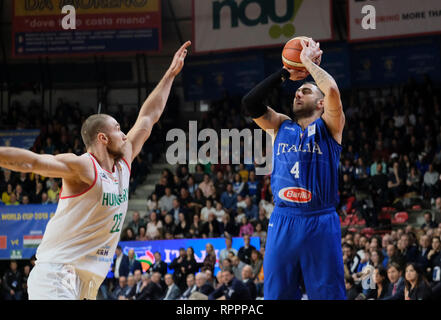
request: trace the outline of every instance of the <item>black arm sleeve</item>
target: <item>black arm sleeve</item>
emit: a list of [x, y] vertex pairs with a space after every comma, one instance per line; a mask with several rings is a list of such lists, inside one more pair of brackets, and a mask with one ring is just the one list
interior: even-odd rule
[[262, 81], [242, 98], [242, 106], [245, 111], [253, 118], [258, 118], [265, 114], [267, 108], [263, 102], [266, 97], [271, 89], [279, 85], [284, 81], [290, 77], [290, 73], [286, 69], [282, 68], [282, 69], [274, 73]]

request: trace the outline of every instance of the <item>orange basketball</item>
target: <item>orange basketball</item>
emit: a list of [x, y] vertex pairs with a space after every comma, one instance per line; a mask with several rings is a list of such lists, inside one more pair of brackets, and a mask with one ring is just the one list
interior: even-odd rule
[[302, 63], [300, 59], [300, 54], [302, 50], [301, 39], [308, 41], [311, 38], [300, 36], [292, 39], [287, 42], [284, 47], [282, 53], [282, 60], [283, 64], [286, 68], [291, 69], [302, 70], [300, 71], [306, 70]]

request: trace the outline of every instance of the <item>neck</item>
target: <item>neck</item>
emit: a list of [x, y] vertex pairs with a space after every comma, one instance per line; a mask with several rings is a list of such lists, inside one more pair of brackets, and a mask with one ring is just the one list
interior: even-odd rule
[[311, 116], [303, 117], [297, 119], [297, 123], [301, 126], [302, 130], [303, 130], [309, 125], [321, 116], [317, 114], [312, 114]]
[[93, 155], [101, 167], [102, 168], [110, 172], [112, 172], [115, 161], [115, 160], [105, 149], [101, 148], [89, 148], [91, 149], [87, 150], [89, 153]]

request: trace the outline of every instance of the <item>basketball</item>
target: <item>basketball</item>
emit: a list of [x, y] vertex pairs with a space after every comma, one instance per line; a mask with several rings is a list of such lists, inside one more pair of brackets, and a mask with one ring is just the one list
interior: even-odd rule
[[301, 62], [300, 58], [300, 54], [302, 50], [301, 40], [303, 39], [307, 41], [311, 38], [303, 36], [299, 36], [292, 39], [287, 42], [284, 47], [282, 53], [282, 61], [284, 66], [289, 69], [293, 69], [302, 71], [306, 70]]

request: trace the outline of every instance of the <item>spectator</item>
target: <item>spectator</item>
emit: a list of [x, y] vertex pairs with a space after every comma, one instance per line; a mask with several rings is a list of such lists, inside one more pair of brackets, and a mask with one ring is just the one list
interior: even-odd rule
[[165, 190], [168, 185], [166, 176], [165, 178], [163, 175], [160, 179], [160, 183], [155, 185], [155, 189], [153, 193], [156, 194], [157, 198], [160, 199], [165, 194]]
[[165, 295], [163, 299], [164, 300], [176, 300], [180, 297], [181, 293], [181, 292], [178, 286], [174, 283], [172, 275], [167, 273], [164, 277], [167, 287]]
[[191, 273], [186, 276], [186, 288], [185, 290], [180, 297], [181, 300], [188, 300], [192, 293], [196, 291], [197, 287], [195, 281], [195, 275], [192, 273]]
[[358, 291], [357, 287], [354, 282], [354, 280], [350, 275], [346, 275], [345, 278], [345, 282], [346, 294], [347, 300], [355, 300], [357, 296], [358, 296], [360, 292]]
[[208, 217], [208, 221], [204, 223], [203, 229], [202, 231], [203, 237], [208, 238], [214, 238], [219, 236], [220, 234], [220, 227], [219, 223], [216, 218], [214, 213], [210, 213]]
[[260, 183], [256, 180], [256, 176], [255, 171], [251, 170], [249, 173], [249, 178], [247, 182], [247, 195], [249, 195], [254, 203], [258, 203], [260, 199], [259, 193], [260, 187], [261, 189]]
[[147, 209], [148, 213], [151, 213], [153, 211], [161, 210], [159, 208], [159, 203], [158, 198], [156, 194], [157, 193], [152, 193], [148, 199], [147, 202]]
[[208, 299], [211, 300], [251, 300], [251, 296], [248, 289], [243, 282], [235, 278], [234, 274], [232, 269], [227, 269], [223, 271], [221, 275], [223, 284], [209, 295]]
[[266, 231], [268, 228], [269, 220], [266, 216], [266, 213], [264, 208], [262, 207], [260, 207], [258, 217], [256, 221], [256, 227], [258, 222], [259, 223], [260, 223], [262, 227], [262, 230]]
[[129, 273], [129, 260], [128, 256], [123, 253], [122, 250], [121, 246], [118, 245], [115, 251], [116, 256], [113, 261], [113, 265], [112, 269], [113, 275], [114, 273], [115, 284], [119, 282], [119, 278], [122, 276], [127, 277]]
[[203, 180], [199, 185], [199, 187], [203, 193], [204, 197], [209, 198], [213, 197], [214, 196], [216, 191], [214, 186], [213, 182], [210, 177], [209, 174], [205, 173], [204, 176]]
[[238, 256], [233, 256], [231, 259], [232, 265], [232, 269], [236, 278], [240, 280], [242, 280], [242, 270], [247, 264], [240, 260]]
[[194, 178], [193, 176], [189, 175], [187, 181], [187, 188], [191, 196], [194, 197], [196, 196], [196, 190], [198, 189], [198, 185], [199, 184], [195, 183]]
[[216, 180], [214, 181], [215, 191], [216, 189], [216, 194], [220, 196], [221, 195], [226, 191], [227, 183], [227, 182], [224, 178], [222, 171], [217, 171], [216, 174]]
[[181, 238], [190, 238], [191, 236], [191, 234], [189, 232], [190, 227], [183, 212], [180, 212], [178, 216], [178, 222], [174, 234], [175, 238], [183, 239]]
[[165, 190], [165, 194], [159, 199], [158, 206], [161, 211], [164, 211], [169, 212], [173, 207], [173, 200], [177, 199], [177, 198], [173, 193], [172, 195], [172, 191], [170, 187], [166, 187]]
[[174, 235], [176, 230], [176, 225], [173, 220], [173, 216], [171, 214], [167, 214], [164, 219], [163, 230], [164, 235], [167, 233]]
[[119, 296], [118, 300], [130, 300], [135, 293], [136, 289], [136, 284], [135, 279], [133, 275], [129, 275], [127, 279], [127, 284], [125, 288], [123, 288], [123, 289], [120, 296]]
[[257, 222], [255, 228], [254, 232], [252, 235], [252, 237], [258, 237], [260, 240], [260, 244], [263, 245], [265, 244], [267, 235], [267, 232], [263, 229], [262, 224], [261, 222]]
[[424, 234], [420, 237], [419, 245], [420, 245], [417, 253], [417, 257], [416, 262], [422, 270], [426, 270], [429, 266], [429, 262], [427, 257], [430, 250], [431, 241], [430, 240], [429, 236], [428, 236]]
[[150, 221], [147, 225], [146, 235], [149, 241], [150, 240], [157, 240], [161, 238], [162, 228], [162, 223], [161, 221], [157, 219], [157, 215], [155, 211], [150, 214]]
[[205, 205], [206, 203], [206, 199], [203, 195], [202, 191], [198, 188], [197, 190], [196, 188], [195, 195], [191, 197], [193, 200], [188, 204], [190, 209], [191, 209], [195, 212], [193, 213], [200, 215], [202, 209]]
[[409, 192], [415, 192], [419, 193], [420, 189], [421, 181], [421, 177], [419, 172], [416, 168], [415, 166], [412, 166], [407, 176], [406, 183], [408, 193]]
[[405, 282], [402, 276], [401, 266], [395, 262], [391, 262], [388, 266], [387, 271], [387, 275], [389, 282], [387, 290], [383, 300], [404, 300], [404, 294]]
[[243, 216], [241, 220], [241, 223], [239, 232], [239, 236], [242, 237], [245, 235], [249, 235], [250, 236], [254, 233], [254, 229], [253, 226], [248, 220], [247, 216]]
[[432, 215], [433, 214], [429, 211], [426, 211], [424, 214], [424, 220], [425, 222], [421, 225], [421, 229], [423, 229], [423, 231], [426, 227], [431, 228], [435, 228], [437, 227], [437, 223], [433, 220]]
[[185, 262], [187, 253], [185, 249], [180, 247], [179, 252], [179, 256], [173, 259], [174, 260], [170, 263], [169, 268], [174, 270], [173, 277], [175, 283], [180, 289], [182, 292], [185, 288]]
[[174, 217], [173, 218], [174, 222], [177, 224], [179, 220], [179, 213], [181, 212], [185, 214], [187, 211], [181, 204], [179, 199], [174, 199], [173, 202], [173, 208], [167, 213], [170, 214]]
[[210, 213], [215, 213], [215, 209], [212, 205], [212, 200], [210, 199], [206, 199], [206, 204], [204, 208], [202, 208], [201, 213], [201, 218], [202, 222], [204, 222], [208, 221], [208, 217]]
[[151, 280], [151, 278], [150, 274], [146, 273], [142, 274], [142, 282], [141, 286], [138, 290], [133, 299], [136, 300], [147, 300], [148, 296], [148, 286]]
[[32, 203], [42, 203], [42, 195], [44, 191], [43, 185], [41, 182], [37, 182], [35, 189], [35, 191], [31, 193], [31, 199]]
[[190, 295], [189, 299], [191, 299], [195, 292], [202, 294], [204, 298], [208, 299], [208, 295], [209, 295], [214, 291], [214, 287], [208, 283], [207, 278], [207, 274], [204, 272], [200, 272], [196, 274], [195, 278], [196, 290]]
[[194, 274], [199, 271], [199, 265], [196, 260], [195, 257], [195, 255], [193, 247], [188, 247], [186, 257], [184, 261], [185, 273], [186, 275], [191, 274], [195, 275]]
[[138, 234], [136, 237], [136, 240], [139, 241], [146, 241], [150, 240], [147, 236], [146, 231], [146, 227], [143, 225], [142, 225], [139, 227]]
[[405, 300], [428, 300], [431, 296], [431, 288], [423, 273], [416, 264], [411, 262], [406, 265], [405, 270], [405, 289], [404, 294]]
[[234, 193], [236, 194], [240, 194], [241, 196], [245, 196], [246, 191], [245, 184], [242, 179], [242, 178], [239, 173], [235, 173], [234, 176], [234, 181], [232, 185]]
[[213, 273], [215, 265], [217, 260], [216, 253], [212, 244], [211, 243], [207, 243], [206, 246], [206, 255], [204, 259], [201, 267], [208, 268]]
[[355, 254], [353, 246], [347, 243], [344, 243], [342, 248], [343, 254], [343, 261], [350, 275], [351, 275], [357, 272], [361, 259], [357, 252]]
[[221, 202], [216, 202], [216, 207], [214, 211], [214, 213], [218, 222], [220, 223], [221, 222], [223, 217], [226, 213]]
[[385, 261], [386, 259], [387, 264], [396, 263], [401, 266], [404, 266], [405, 262], [404, 261], [404, 257], [398, 249], [396, 245], [392, 244], [388, 244], [390, 245], [387, 245], [386, 256]]
[[216, 279], [213, 275], [213, 272], [208, 268], [201, 268], [201, 272], [205, 273], [207, 279], [207, 283], [213, 287], [213, 289], [217, 287], [217, 283]]
[[21, 282], [22, 284], [22, 290], [23, 294], [22, 296], [22, 300], [29, 300], [28, 294], [28, 290], [27, 283], [31, 269], [31, 266], [27, 264], [23, 268], [23, 273]]
[[423, 184], [422, 193], [424, 197], [424, 198], [428, 198], [430, 199], [435, 197], [437, 190], [436, 185], [438, 181], [440, 176], [438, 172], [434, 168], [433, 164], [429, 164], [428, 170], [425, 173], [423, 179]]
[[[226, 191], [224, 191], [221, 195], [220, 201], [222, 205], [229, 213], [232, 211], [237, 209], [237, 196], [233, 189], [233, 185], [229, 182], [226, 187]], [[219, 216], [218, 219], [219, 221]]]
[[399, 247], [399, 249], [404, 257], [405, 262], [415, 262], [417, 259], [418, 251], [417, 253], [417, 248], [416, 246], [412, 246], [409, 240], [409, 235], [407, 234], [402, 234], [400, 238], [401, 243], [401, 247]]
[[251, 262], [251, 254], [253, 250], [257, 250], [256, 249], [253, 245], [250, 244], [250, 235], [246, 234], [243, 237], [244, 242], [244, 246], [239, 249], [238, 254], [239, 259], [246, 264], [250, 264]]
[[128, 227], [132, 229], [132, 231], [135, 233], [135, 237], [139, 235], [139, 229], [141, 226], [145, 226], [145, 224], [140, 217], [140, 215], [138, 211], [135, 211], [132, 216], [132, 219], [128, 225]]
[[258, 208], [253, 202], [251, 197], [250, 196], [246, 196], [245, 200], [246, 206], [244, 210], [244, 212], [246, 216], [249, 220], [254, 220], [258, 218]]
[[236, 236], [238, 233], [238, 227], [235, 223], [233, 218], [232, 220], [230, 214], [225, 214], [222, 218], [222, 222], [220, 223], [219, 228], [220, 234], [226, 237], [229, 236]]
[[18, 268], [18, 263], [14, 260], [10, 260], [9, 268], [3, 276], [2, 283], [3, 281], [3, 288], [4, 292], [3, 293], [5, 300], [22, 300], [23, 296], [22, 279], [22, 275]]
[[218, 265], [220, 265], [220, 269], [223, 270], [223, 269], [232, 267], [232, 263], [230, 258], [228, 257], [222, 261], [223, 262]]
[[201, 238], [202, 236], [203, 228], [203, 224], [200, 220], [200, 216], [197, 214], [196, 213], [193, 217], [193, 221], [189, 228], [189, 236], [192, 238]]
[[227, 258], [228, 258], [228, 253], [231, 252], [233, 252], [235, 256], [236, 255], [238, 254], [238, 251], [232, 247], [232, 244], [233, 240], [231, 236], [225, 236], [225, 245], [226, 247], [220, 251], [219, 256], [219, 263], [222, 264], [223, 260]]
[[256, 300], [257, 294], [256, 284], [254, 282], [254, 274], [251, 266], [247, 265], [246, 264], [242, 270], [242, 280], [243, 282], [246, 286], [250, 294], [251, 298], [251, 300]]
[[155, 259], [154, 263], [151, 268], [152, 273], [157, 272], [161, 274], [161, 278], [164, 277], [167, 272], [167, 265], [162, 259], [160, 252], [156, 251], [154, 254]]
[[[136, 270], [138, 270], [142, 271], [141, 263], [137, 260], [136, 261], [135, 252], [133, 248], [132, 248], [128, 251], [129, 267], [129, 274], [134, 274]], [[129, 277], [127, 280], [128, 280], [129, 283]], [[127, 284], [130, 286], [130, 283]]]
[[132, 241], [136, 240], [136, 238], [133, 231], [130, 227], [127, 227], [122, 231], [121, 236], [121, 241]]
[[150, 276], [150, 281], [146, 280], [143, 284], [143, 286], [141, 290], [141, 292], [137, 298], [136, 296], [136, 300], [162, 300], [160, 299], [164, 296], [163, 289], [160, 283], [161, 278], [161, 274], [159, 272], [155, 272]]
[[112, 300], [120, 300], [124, 298], [124, 292], [126, 291], [127, 287], [127, 280], [126, 276], [120, 276], [118, 279], [118, 284], [114, 289], [111, 295]]
[[16, 194], [14, 193], [12, 193], [9, 198], [9, 201], [4, 204], [9, 205], [17, 205], [21, 204], [17, 201], [16, 196]]
[[372, 300], [381, 300], [386, 296], [386, 292], [388, 287], [388, 279], [386, 269], [381, 265], [377, 265], [374, 270], [373, 273], [373, 278], [375, 285], [375, 289], [370, 289], [367, 294], [366, 298]]
[[60, 189], [58, 186], [58, 181], [54, 180], [52, 184], [47, 193], [49, 201], [49, 202], [54, 203], [58, 203], [60, 191]]
[[238, 172], [242, 179], [242, 181], [246, 182], [248, 181], [249, 171], [247, 170], [246, 169], [243, 163], [239, 164], [239, 170]]
[[134, 287], [133, 291], [131, 293], [130, 299], [133, 300], [134, 300], [136, 296], [140, 294], [143, 282], [142, 277], [142, 270], [135, 270], [134, 275], [135, 284]]
[[254, 275], [258, 275], [263, 267], [263, 258], [261, 254], [258, 250], [253, 250], [251, 254], [251, 264], [252, 272]]

